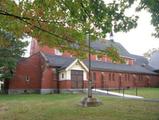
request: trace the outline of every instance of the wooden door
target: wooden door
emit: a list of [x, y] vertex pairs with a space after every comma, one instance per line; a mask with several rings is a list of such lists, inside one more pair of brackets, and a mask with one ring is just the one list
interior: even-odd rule
[[71, 70], [71, 80], [72, 88], [75, 89], [82, 89], [83, 87], [83, 71], [79, 70]]
[[102, 89], [106, 89], [106, 80], [104, 74], [101, 74], [101, 87]]

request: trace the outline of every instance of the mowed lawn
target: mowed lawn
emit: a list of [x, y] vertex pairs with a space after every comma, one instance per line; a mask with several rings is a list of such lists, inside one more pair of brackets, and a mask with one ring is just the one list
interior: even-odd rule
[[99, 99], [104, 103], [100, 106], [96, 107], [83, 108], [78, 105], [79, 101], [86, 95], [80, 94], [56, 94], [44, 95], [32, 94], [28, 94], [26, 95], [0, 95], [0, 120], [159, 120], [159, 102], [145, 102], [141, 100], [129, 100], [120, 98], [105, 96], [98, 96]]
[[[139, 96], [143, 96], [145, 98], [152, 98], [159, 99], [159, 88], [137, 88], [137, 95]], [[128, 89], [124, 91], [125, 94], [136, 95], [136, 89]], [[123, 92], [121, 89], [121, 94]], [[118, 92], [117, 90], [116, 92]]]

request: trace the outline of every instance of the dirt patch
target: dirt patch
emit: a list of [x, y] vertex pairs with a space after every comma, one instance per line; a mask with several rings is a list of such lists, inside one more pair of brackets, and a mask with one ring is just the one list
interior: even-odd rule
[[8, 111], [8, 107], [4, 106], [0, 106], [0, 112], [3, 112]]

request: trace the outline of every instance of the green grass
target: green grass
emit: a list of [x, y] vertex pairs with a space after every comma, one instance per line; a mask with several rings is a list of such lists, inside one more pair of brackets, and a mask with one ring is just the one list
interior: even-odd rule
[[[137, 88], [137, 95], [139, 96], [143, 96], [145, 98], [158, 98], [159, 100], [159, 88]], [[126, 89], [128, 90], [124, 90], [124, 92], [125, 94], [136, 95], [136, 89]], [[114, 92], [119, 92], [119, 90], [115, 90]], [[121, 93], [123, 93], [122, 89], [120, 92]]]
[[145, 102], [141, 100], [130, 100], [118, 98], [103, 96], [98, 96], [101, 101], [102, 99], [103, 105], [96, 107], [83, 108], [78, 105], [79, 101], [85, 96], [81, 94], [65, 94], [55, 95], [57, 94], [49, 95], [43, 95], [31, 94], [29, 95], [0, 95], [0, 120], [159, 120], [159, 103], [157, 102]]

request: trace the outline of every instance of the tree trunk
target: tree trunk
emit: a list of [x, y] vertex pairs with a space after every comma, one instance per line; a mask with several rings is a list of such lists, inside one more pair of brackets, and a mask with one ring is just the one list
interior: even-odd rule
[[9, 85], [9, 81], [10, 80], [6, 79], [5, 78], [3, 87], [2, 90], [3, 88], [3, 93], [8, 94]]

